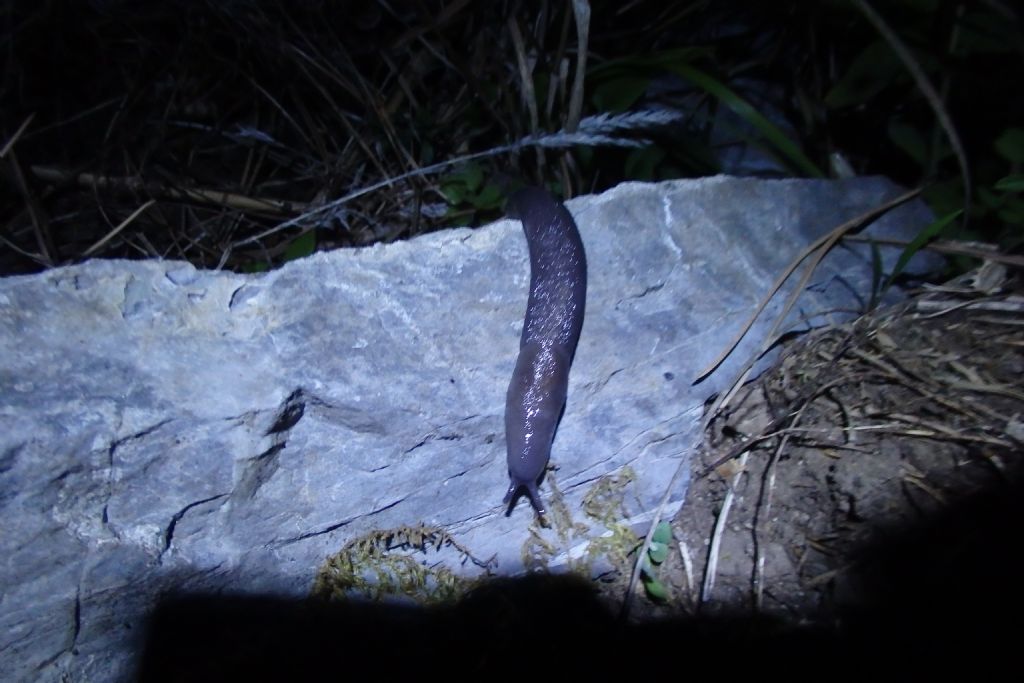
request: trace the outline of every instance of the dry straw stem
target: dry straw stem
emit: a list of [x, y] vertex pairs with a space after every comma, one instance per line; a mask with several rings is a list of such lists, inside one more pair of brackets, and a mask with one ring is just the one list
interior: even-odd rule
[[[969, 256], [1019, 268], [1024, 268], [1024, 256], [1017, 255], [1000, 252], [998, 246], [982, 243], [958, 242], [943, 240], [935, 240], [921, 247], [941, 254]], [[850, 235], [845, 238], [850, 241], [874, 243], [881, 245], [904, 247], [909, 245], [911, 241], [881, 238], [871, 238], [858, 235]]]
[[[530, 130], [535, 136], [539, 130], [539, 113], [536, 102], [533, 80], [526, 53], [524, 41], [515, 17], [509, 17], [508, 26], [515, 52], [519, 75], [521, 96], [529, 114]], [[542, 173], [544, 155], [542, 151], [538, 151], [536, 162], [538, 175]]]
[[589, 29], [591, 12], [588, 0], [573, 0], [573, 7], [578, 39], [576, 68], [565, 129], [570, 132], [575, 132], [578, 127], [582, 110], [585, 77], [589, 40]]
[[[766, 337], [759, 352], [751, 357], [736, 377], [727, 391], [723, 392], [709, 410], [703, 424], [703, 432], [713, 419], [723, 411], [734, 394], [746, 379], [755, 362], [774, 342], [777, 331], [793, 306], [820, 262], [836, 243], [851, 231], [860, 227], [889, 210], [917, 196], [921, 191], [919, 187], [882, 204], [839, 226], [813, 243], [796, 258], [779, 277], [753, 314], [737, 335], [715, 361], [699, 375], [698, 379], [705, 377], [722, 363], [748, 331], [756, 318], [802, 261], [814, 253], [814, 258], [806, 269]], [[688, 464], [686, 459], [681, 459], [652, 518], [651, 526], [641, 547], [623, 602], [622, 615], [628, 614], [630, 601], [640, 574], [641, 562], [650, 545], [655, 528], [660, 521], [680, 473]], [[768, 431], [745, 442], [705, 469], [701, 476], [706, 476], [717, 467], [748, 451], [756, 443], [777, 436], [777, 430], [788, 421], [789, 417], [775, 421]], [[831, 383], [820, 389], [819, 393], [830, 387]], [[986, 443], [997, 443], [989, 439]], [[839, 358], [837, 353], [832, 362]]]
[[956, 155], [964, 183], [964, 196], [963, 225], [966, 226], [969, 220], [972, 190], [972, 181], [965, 151], [957, 131], [941, 98], [932, 85], [919, 63], [904, 44], [878, 13], [864, 0], [853, 0], [854, 3], [886, 41], [911, 74], [916, 84], [932, 109], [945, 132]]
[[[1013, 317], [978, 324], [965, 308], [951, 330], [913, 314], [917, 308], [911, 303], [858, 320], [850, 326], [853, 331], [837, 338], [835, 329], [821, 332], [791, 360], [809, 382], [798, 396], [775, 410], [783, 414], [757, 435], [746, 439], [716, 464], [743, 453], [736, 475], [722, 473], [729, 483], [711, 533], [701, 601], [710, 600], [718, 571], [718, 554], [727, 517], [737, 515], [734, 490], [741, 475], [754, 476], [747, 459], [755, 445], [771, 438], [781, 437], [762, 473], [761, 496], [747, 513], [753, 521], [735, 520], [733, 526], [752, 529], [755, 543], [751, 588], [755, 606], [759, 606], [765, 586], [764, 555], [758, 551], [768, 530], [757, 521], [770, 517], [776, 470], [791, 436], [840, 432], [849, 437], [875, 435], [866, 448], [845, 447], [866, 456], [879, 454], [879, 438], [933, 440], [946, 446], [958, 444], [992, 463], [998, 472], [1003, 470], [997, 454], [1017, 452], [1023, 445], [1011, 426], [1024, 409], [1024, 393], [1003, 381], [991, 381], [988, 372], [1005, 372], [1015, 361], [998, 357], [998, 333], [993, 334], [992, 324], [1013, 325]], [[952, 500], [946, 489], [908, 462], [900, 462], [900, 480], [944, 506]], [[845, 566], [804, 582], [807, 588], [819, 584], [850, 568]], [[948, 347], [942, 342], [951, 334], [967, 335], [956, 346]], [[826, 415], [838, 409], [848, 424], [836, 425]], [[825, 426], [802, 428], [796, 426], [813, 411], [812, 423]], [[829, 555], [831, 550], [807, 537], [807, 545]], [[976, 400], [978, 394], [1005, 399], [995, 406], [988, 398]], [[844, 447], [805, 441], [827, 448]], [[906, 391], [922, 399], [907, 399]], [[786, 387], [787, 373], [779, 373]], [[959, 457], [956, 470], [965, 464]], [[883, 388], [873, 393], [867, 387]], [[790, 425], [780, 430], [780, 421]], [[828, 395], [827, 405], [820, 400]]]
[[3, 159], [29, 126], [34, 118], [34, 113], [27, 116], [27, 117], [7, 142], [0, 149], [0, 159]]
[[28, 179], [13, 147], [8, 147], [9, 163], [17, 185], [25, 202], [32, 224], [40, 256], [32, 257], [38, 262], [48, 267], [55, 265], [58, 257], [58, 252], [50, 230], [49, 220], [42, 203]]
[[126, 227], [132, 223], [137, 217], [156, 203], [156, 199], [150, 199], [137, 209], [134, 212], [102, 238], [96, 242], [82, 253], [82, 257], [87, 257], [99, 249], [110, 240], [122, 231]]
[[739, 462], [739, 466], [736, 472], [728, 483], [727, 489], [721, 505], [721, 510], [716, 520], [710, 540], [707, 565], [702, 586], [700, 601], [705, 602], [710, 601], [713, 591], [716, 577], [722, 537], [724, 536], [725, 528], [735, 496], [735, 490], [744, 472], [749, 455], [749, 448], [743, 452]]
[[604, 145], [634, 147], [642, 146], [647, 141], [642, 138], [622, 136], [624, 132], [641, 131], [667, 124], [679, 119], [679, 113], [664, 111], [641, 111], [615, 115], [601, 115], [585, 118], [580, 124], [579, 130], [574, 133], [563, 130], [550, 134], [531, 135], [511, 144], [453, 158], [393, 176], [350, 192], [319, 207], [311, 208], [300, 215], [283, 222], [258, 234], [235, 242], [232, 246], [237, 247], [256, 242], [283, 230], [297, 226], [305, 226], [315, 219], [334, 213], [344, 205], [357, 198], [414, 177], [430, 175], [473, 160], [501, 155], [532, 146], [552, 148], [559, 148], [577, 145]]
[[939, 317], [960, 309], [982, 310], [1015, 313], [1024, 313], [1024, 298], [1017, 297], [1005, 298], [993, 298], [989, 300], [962, 301], [942, 300], [923, 300], [915, 303], [919, 311], [929, 311], [928, 317]]
[[843, 224], [816, 241], [796, 258], [778, 279], [752, 316], [727, 348], [699, 377], [704, 377], [716, 368], [735, 347], [746, 333], [757, 317], [785, 281], [805, 258], [813, 253], [814, 257], [793, 289], [783, 308], [765, 338], [759, 351], [751, 357], [734, 379], [727, 391], [722, 392], [707, 412], [702, 425], [702, 432], [706, 430], [711, 421], [724, 409], [748, 376], [756, 361], [775, 343], [778, 330], [802, 293], [814, 271], [833, 246], [848, 232], [862, 227], [885, 212], [917, 196], [922, 191], [918, 188], [882, 204]]
[[[771, 520], [771, 506], [775, 488], [777, 463], [789, 442], [790, 437], [801, 420], [812, 399], [808, 398], [802, 404], [792, 419], [790, 427], [782, 436], [769, 461], [766, 473], [767, 484], [761, 488], [762, 494], [763, 506], [759, 503], [754, 516], [755, 566], [754, 580], [755, 588], [754, 602], [756, 609], [760, 610], [763, 606], [765, 554], [763, 550], [762, 536], [766, 535], [767, 527]], [[820, 395], [821, 391], [815, 391], [814, 396]], [[742, 468], [738, 475], [744, 474]]]
[[682, 563], [687, 586], [690, 597], [689, 601], [694, 609], [698, 606], [699, 594], [695, 591], [694, 572], [692, 554], [686, 541], [676, 536], [674, 528], [673, 531], [673, 536], [677, 542], [679, 553]]
[[73, 173], [49, 167], [36, 165], [31, 167], [32, 174], [38, 179], [58, 184], [74, 183], [83, 188], [96, 191], [109, 191], [148, 195], [160, 199], [175, 201], [190, 201], [249, 212], [275, 215], [288, 214], [307, 210], [308, 204], [273, 199], [257, 198], [229, 192], [197, 188], [182, 188], [159, 183], [148, 182], [138, 176], [128, 177], [114, 177], [90, 173]]
[[[795, 301], [795, 297], [801, 293], [806, 282], [818, 264], [836, 242], [848, 232], [860, 227], [889, 210], [917, 196], [922, 190], [917, 188], [868, 211], [853, 219], [842, 224], [810, 245], [794, 259], [778, 278], [746, 323], [713, 361], [694, 378], [695, 382], [703, 379], [716, 369], [735, 348], [746, 334], [757, 318], [781, 287], [803, 260], [816, 251], [815, 259], [805, 273], [786, 305], [766, 339], [771, 340]], [[752, 366], [760, 354], [750, 360], [748, 367]], [[767, 341], [761, 352], [767, 349]]]

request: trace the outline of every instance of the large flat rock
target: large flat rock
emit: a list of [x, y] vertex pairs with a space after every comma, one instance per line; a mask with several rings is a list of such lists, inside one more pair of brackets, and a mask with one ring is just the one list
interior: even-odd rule
[[[164, 592], [231, 592], [302, 596], [309, 592], [317, 567], [349, 541], [375, 530], [424, 525], [441, 528], [497, 575], [515, 575], [534, 562], [556, 569], [586, 555], [589, 541], [619, 524], [641, 532], [678, 466], [684, 469], [670, 496], [669, 515], [683, 503], [704, 402], [729, 383], [772, 323], [773, 304], [735, 354], [704, 382], [693, 385], [695, 374], [719, 353], [794, 256], [815, 238], [900, 191], [884, 179], [764, 181], [718, 177], [700, 180], [628, 185], [568, 203], [583, 236], [589, 264], [587, 315], [572, 372], [568, 403], [541, 491], [553, 512], [551, 529], [539, 529], [525, 498], [508, 517], [500, 502], [507, 486], [503, 421], [505, 391], [517, 353], [529, 279], [526, 245], [518, 222], [501, 221], [476, 230], [453, 229], [386, 246], [321, 253], [261, 276], [199, 271], [181, 262], [98, 261], [0, 281], [0, 582], [0, 671], [5, 679], [119, 680], [130, 676], [146, 613]], [[847, 316], [868, 301], [872, 274], [870, 250], [862, 246], [835, 249], [802, 297], [787, 329], [799, 329]], [[928, 210], [917, 203], [895, 209], [866, 232], [907, 238], [930, 222]], [[484, 572], [473, 562], [459, 564], [455, 553], [449, 568], [464, 576]], [[592, 508], [596, 491], [606, 492], [599, 515]], [[882, 250], [888, 264], [898, 252]]]

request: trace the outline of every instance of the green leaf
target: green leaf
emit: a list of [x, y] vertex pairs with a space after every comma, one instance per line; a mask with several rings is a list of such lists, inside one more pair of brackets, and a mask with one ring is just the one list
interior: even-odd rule
[[881, 255], [881, 251], [877, 243], [871, 242], [872, 270], [872, 281], [871, 285], [872, 299], [870, 303], [870, 308], [874, 309], [882, 292], [880, 288], [883, 276], [883, 264]]
[[475, 209], [482, 210], [494, 209], [501, 206], [505, 194], [497, 185], [489, 183], [482, 188], [479, 193], [468, 199]]
[[981, 205], [988, 209], [998, 208], [1003, 202], [1003, 197], [990, 190], [986, 187], [980, 185], [977, 190], [978, 199]]
[[667, 557], [668, 551], [668, 547], [665, 543], [661, 543], [653, 540], [648, 551], [649, 557], [654, 564], [661, 564]]
[[283, 255], [283, 261], [288, 262], [310, 255], [314, 252], [316, 245], [316, 235], [314, 230], [310, 230], [291, 241]]
[[648, 76], [629, 74], [623, 77], [604, 82], [594, 88], [591, 100], [598, 111], [616, 113], [628, 110], [645, 92], [652, 78]]
[[1001, 221], [1010, 226], [1020, 227], [1024, 225], [1024, 201], [1015, 200], [1008, 203], [997, 211], [997, 215]]
[[668, 68], [674, 64], [689, 63], [712, 54], [710, 49], [699, 47], [686, 47], [666, 50], [639, 57], [632, 57], [609, 61], [592, 67], [588, 72], [588, 79], [591, 90], [595, 90], [600, 83], [626, 78], [649, 77]]
[[624, 174], [627, 179], [646, 181], [654, 180], [657, 166], [663, 161], [666, 155], [664, 150], [659, 147], [651, 146], [632, 150], [628, 154], [624, 166]]
[[927, 143], [920, 131], [912, 126], [896, 121], [890, 121], [887, 132], [891, 141], [922, 167], [925, 163], [927, 156]]
[[448, 174], [441, 179], [442, 185], [453, 186], [460, 186], [466, 190], [473, 192], [477, 191], [483, 183], [484, 173], [482, 166], [479, 164], [471, 162], [466, 163], [456, 170]]
[[[804, 155], [799, 146], [744, 99], [727, 86], [704, 71], [693, 66], [691, 62], [711, 54], [707, 48], [682, 48], [662, 51], [649, 56], [612, 61], [593, 68], [588, 74], [588, 84], [595, 93], [600, 91], [610, 110], [627, 102], [634, 102], [639, 95], [641, 82], [647, 83], [654, 76], [667, 70], [684, 78], [714, 97], [754, 128], [768, 144], [768, 151], [779, 157], [795, 170], [812, 177], [824, 177], [824, 173]], [[607, 85], [608, 90], [602, 90]]]
[[433, 163], [435, 159], [435, 150], [433, 144], [426, 140], [423, 144], [420, 154], [420, 163], [424, 165], [428, 165]]
[[662, 521], [657, 526], [652, 536], [652, 541], [648, 550], [648, 555], [651, 561], [655, 564], [661, 564], [667, 557], [669, 546], [672, 539], [672, 533], [671, 526], [668, 522]]
[[899, 60], [888, 45], [883, 41], [879, 40], [866, 47], [851, 63], [845, 74], [833, 86], [823, 99], [827, 108], [835, 109], [864, 104], [890, 85], [903, 71]]
[[997, 152], [1012, 163], [1017, 164], [1024, 162], [1024, 129], [1020, 128], [1008, 128], [995, 140], [995, 147]]
[[1008, 21], [996, 11], [967, 11], [957, 22], [957, 36], [954, 53], [959, 57], [975, 54], [1003, 54], [1014, 53], [1020, 40], [1014, 21]]
[[931, 14], [939, 9], [939, 4], [938, 0], [902, 0], [902, 4], [906, 6], [906, 9], [918, 15]]
[[1005, 192], [1015, 193], [1024, 191], [1024, 174], [1012, 174], [1002, 178], [995, 183], [994, 188], [997, 190]]
[[573, 146], [573, 155], [577, 160], [581, 167], [585, 168], [589, 168], [593, 162], [595, 154], [594, 151], [594, 147], [582, 145]]
[[668, 66], [669, 70], [686, 79], [715, 97], [722, 103], [756, 129], [780, 155], [791, 162], [796, 168], [813, 177], [824, 177], [824, 173], [802, 153], [798, 145], [789, 139], [787, 135], [756, 110], [753, 106], [727, 86], [705, 72], [686, 64], [673, 64]]
[[468, 189], [475, 191], [481, 187], [484, 177], [484, 171], [482, 165], [475, 163], [467, 163], [463, 169], [462, 176]]
[[964, 192], [963, 183], [960, 178], [950, 178], [945, 180], [939, 180], [926, 187], [922, 194], [925, 200], [935, 215], [942, 216], [964, 207]]
[[668, 592], [666, 587], [656, 578], [648, 576], [649, 577], [644, 578], [643, 583], [647, 593], [650, 598], [657, 601], [666, 601], [668, 598]]
[[460, 183], [442, 183], [441, 187], [441, 191], [450, 206], [454, 207], [462, 203], [466, 196], [466, 189], [464, 185]]
[[962, 213], [961, 208], [933, 222], [920, 231], [901, 253], [893, 270], [882, 289], [882, 294], [889, 288], [894, 280], [902, 271], [913, 256], [928, 242], [942, 234], [952, 221]]

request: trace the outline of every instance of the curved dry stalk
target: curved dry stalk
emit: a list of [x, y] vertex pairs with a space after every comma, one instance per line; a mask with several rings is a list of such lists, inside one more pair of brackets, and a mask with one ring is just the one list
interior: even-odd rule
[[[870, 210], [851, 220], [844, 223], [817, 241], [794, 261], [784, 274], [783, 281], [809, 253], [814, 252], [814, 257], [797, 283], [768, 333], [758, 352], [752, 355], [743, 368], [734, 379], [727, 390], [721, 393], [708, 411], [702, 424], [703, 432], [722, 408], [726, 406], [746, 379], [757, 360], [775, 343], [777, 332], [800, 296], [817, 267], [835, 244], [848, 232], [861, 226], [892, 208], [916, 196], [921, 190], [917, 188]], [[752, 317], [757, 316], [777, 290], [772, 290]], [[744, 335], [753, 321], [753, 317], [743, 331]], [[739, 342], [738, 336], [729, 351]]]
[[137, 209], [103, 237], [88, 248], [82, 254], [83, 258], [89, 256], [104, 245], [134, 221], [141, 214], [156, 203], [156, 199], [150, 199]]
[[[711, 363], [694, 378], [695, 383], [709, 376], [732, 352], [749, 330], [757, 318], [784, 283], [804, 259], [824, 245], [824, 253], [820, 254], [807, 272], [796, 292], [798, 295], [810, 274], [827, 251], [847, 232], [899, 205], [913, 198], [921, 192], [921, 188], [917, 188], [866, 212], [842, 224], [829, 233], [819, 238], [800, 253], [777, 279], [751, 316], [726, 347]], [[792, 301], [787, 304], [773, 328], [770, 338], [792, 306]]]
[[972, 188], [972, 181], [964, 148], [947, 109], [918, 62], [904, 44], [878, 13], [864, 0], [853, 0], [853, 2], [886, 41], [911, 74], [916, 84], [932, 109], [945, 132], [957, 158], [964, 181], [964, 202], [963, 225], [967, 225], [969, 219]]
[[86, 172], [76, 173], [45, 166], [35, 165], [30, 168], [32, 175], [41, 180], [57, 184], [74, 183], [84, 189], [131, 193], [142, 193], [173, 201], [186, 200], [257, 213], [288, 214], [308, 209], [308, 205], [301, 202], [254, 197], [226, 191], [193, 187], [177, 187], [165, 184], [149, 182], [138, 176], [118, 177]]
[[577, 51], [576, 68], [565, 127], [568, 132], [575, 132], [579, 125], [583, 101], [586, 65], [588, 57], [589, 31], [591, 10], [588, 0], [573, 0], [573, 8], [577, 30]]
[[653, 111], [641, 111], [615, 115], [600, 115], [588, 117], [581, 121], [580, 130], [573, 134], [564, 130], [551, 134], [531, 135], [513, 143], [453, 158], [406, 172], [360, 188], [259, 233], [234, 243], [233, 248], [256, 242], [275, 233], [293, 226], [302, 224], [312, 218], [335, 211], [341, 206], [361, 196], [410, 178], [434, 173], [465, 162], [515, 151], [532, 146], [547, 148], [558, 148], [581, 144], [585, 145], [642, 146], [643, 140], [615, 136], [620, 131], [633, 131], [666, 124], [677, 119], [678, 115], [671, 112]]
[[6, 156], [8, 152], [18, 140], [34, 119], [35, 113], [33, 113], [28, 115], [24, 121], [3, 146], [0, 150], [0, 159], [2, 159]]
[[700, 599], [701, 603], [709, 601], [714, 587], [721, 541], [724, 534], [725, 526], [735, 495], [734, 491], [745, 471], [745, 467], [749, 456], [749, 448], [741, 456], [739, 469], [728, 484], [726, 494], [723, 500], [721, 510], [716, 520], [708, 553], [708, 559], [705, 571], [705, 575], [701, 590]]
[[682, 458], [680, 464], [675, 470], [654, 514], [648, 531], [642, 544], [629, 581], [627, 585], [622, 607], [620, 611], [620, 619], [625, 619], [628, 615], [632, 597], [642, 569], [642, 561], [649, 549], [655, 532], [679, 476], [683, 470], [683, 465], [688, 462], [688, 458]]

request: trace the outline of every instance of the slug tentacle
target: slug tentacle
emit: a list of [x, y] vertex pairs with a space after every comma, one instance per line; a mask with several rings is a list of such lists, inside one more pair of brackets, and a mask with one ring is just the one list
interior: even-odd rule
[[511, 484], [505, 498], [510, 513], [517, 491], [525, 489], [537, 513], [544, 515], [544, 505], [536, 488], [549, 460], [552, 441], [565, 404], [569, 372], [583, 322], [586, 294], [586, 259], [581, 239], [575, 223], [565, 207], [540, 188], [527, 188], [516, 193], [509, 201], [509, 215], [521, 219], [529, 249], [531, 268], [530, 291], [520, 344], [520, 351], [507, 393], [505, 417], [508, 467]]

